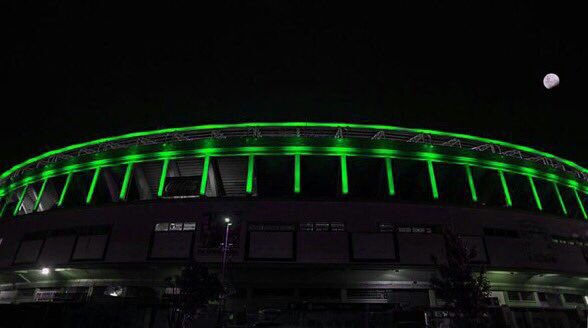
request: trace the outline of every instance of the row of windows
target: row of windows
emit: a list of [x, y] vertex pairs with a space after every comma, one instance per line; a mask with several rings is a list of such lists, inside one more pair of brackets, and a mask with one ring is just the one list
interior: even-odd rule
[[[535, 302], [536, 300], [533, 292], [525, 291], [508, 291], [507, 296], [510, 301]], [[560, 294], [543, 292], [537, 292], [537, 299], [541, 302], [553, 303], [557, 303], [562, 304], [562, 298], [560, 298]], [[586, 304], [585, 296], [576, 294], [565, 293], [561, 295], [566, 303]]]
[[477, 204], [493, 206], [508, 206], [531, 211], [543, 211], [561, 216], [585, 218], [584, 195], [575, 190], [546, 181], [525, 176], [478, 168], [447, 164], [408, 160], [357, 157], [317, 156], [241, 156], [180, 159], [139, 163], [95, 169], [52, 178], [23, 187], [0, 199], [1, 216], [19, 215], [44, 211], [58, 207], [68, 208], [89, 205], [157, 199], [209, 197], [257, 197], [284, 198], [299, 197], [315, 199], [335, 198], [414, 201], [437, 201], [456, 204]]

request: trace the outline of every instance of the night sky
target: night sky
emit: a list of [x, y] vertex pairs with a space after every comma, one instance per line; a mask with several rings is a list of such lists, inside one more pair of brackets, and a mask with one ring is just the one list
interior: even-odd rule
[[[336, 1], [267, 1], [244, 4], [220, 1], [213, 7], [128, 7], [79, 4], [74, 7], [65, 4], [20, 1], [5, 12], [1, 58], [3, 125], [1, 170], [44, 151], [95, 138], [143, 130], [201, 124], [252, 121], [331, 121], [384, 124], [439, 129], [495, 138], [536, 147], [587, 165], [586, 141], [587, 43], [583, 25], [585, 10], [551, 1], [543, 7], [533, 3], [509, 2], [473, 7], [472, 2], [446, 4], [443, 0], [419, 6], [405, 5], [374, 7], [364, 4], [346, 5]], [[548, 72], [556, 72], [562, 80], [560, 87], [546, 91], [541, 80]]]

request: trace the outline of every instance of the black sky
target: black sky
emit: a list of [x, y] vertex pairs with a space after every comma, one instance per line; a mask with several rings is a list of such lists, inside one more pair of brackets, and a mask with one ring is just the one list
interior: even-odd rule
[[[418, 5], [374, 6], [360, 3], [346, 4], [334, 1], [267, 1], [259, 2], [216, 2], [215, 6], [186, 7], [178, 5], [146, 8], [141, 3], [125, 8], [97, 3], [69, 5], [53, 2], [16, 2], [5, 14], [1, 73], [3, 81], [2, 169], [47, 150], [95, 138], [139, 130], [210, 123], [287, 120], [365, 122], [447, 130], [502, 139], [539, 148], [587, 165], [585, 107], [587, 49], [582, 8], [551, 2], [544, 6], [530, 2], [474, 5], [472, 1], [462, 3], [437, 1]], [[559, 73], [563, 84], [549, 92], [541, 85], [542, 77], [549, 72]]]

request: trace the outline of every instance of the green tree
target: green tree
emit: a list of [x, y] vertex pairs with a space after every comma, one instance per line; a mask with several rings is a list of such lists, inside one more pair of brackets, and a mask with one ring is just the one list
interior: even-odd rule
[[437, 276], [431, 277], [431, 284], [436, 293], [437, 297], [444, 301], [447, 309], [454, 313], [453, 322], [455, 326], [460, 328], [479, 327], [484, 327], [488, 325], [487, 303], [490, 292], [490, 286], [486, 276], [485, 267], [472, 264], [472, 260], [476, 257], [477, 251], [474, 247], [468, 248], [459, 236], [450, 231], [446, 231], [444, 235], [445, 244], [447, 255], [447, 264], [440, 263], [437, 258], [433, 257], [434, 262], [437, 270]]
[[205, 308], [209, 302], [218, 299], [222, 291], [222, 286], [216, 275], [210, 273], [206, 267], [194, 261], [192, 261], [184, 267], [179, 275], [166, 279], [167, 286], [173, 290], [169, 301], [168, 324], [169, 328], [182, 328], [187, 327], [194, 318], [197, 318], [201, 310]]

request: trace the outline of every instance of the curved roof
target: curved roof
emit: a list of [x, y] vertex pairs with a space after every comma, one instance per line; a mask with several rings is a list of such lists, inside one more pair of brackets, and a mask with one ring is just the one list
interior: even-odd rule
[[26, 160], [14, 166], [0, 175], [0, 184], [8, 178], [16, 178], [23, 172], [33, 170], [45, 165], [87, 154], [92, 154], [139, 145], [158, 144], [175, 141], [186, 141], [210, 138], [240, 137], [289, 136], [328, 137], [343, 138], [363, 138], [380, 139], [431, 144], [442, 146], [465, 148], [470, 150], [491, 152], [497, 154], [535, 162], [572, 174], [579, 180], [588, 181], [588, 170], [572, 161], [529, 147], [493, 139], [427, 129], [418, 129], [384, 125], [340, 123], [294, 122], [255, 122], [253, 123], [219, 124], [212, 124], [129, 133], [112, 137], [107, 137], [72, 145], [44, 153]]

